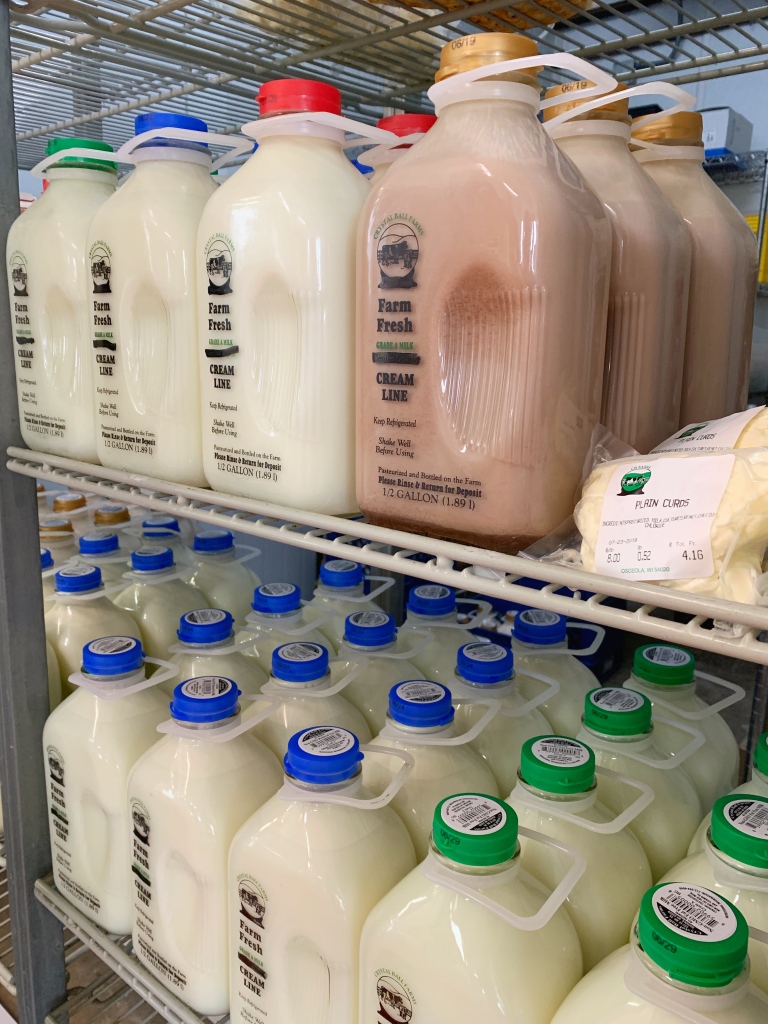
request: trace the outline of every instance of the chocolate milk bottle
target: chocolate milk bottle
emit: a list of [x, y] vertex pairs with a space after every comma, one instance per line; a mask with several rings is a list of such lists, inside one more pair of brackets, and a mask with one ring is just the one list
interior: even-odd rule
[[571, 159], [604, 206], [613, 231], [604, 383], [601, 420], [610, 430], [642, 454], [676, 431], [679, 423], [691, 254], [690, 236], [684, 222], [663, 193], [632, 156], [628, 148], [631, 122], [628, 99], [618, 99], [580, 114], [574, 110], [583, 103], [578, 94], [591, 83], [572, 82], [549, 89], [546, 97], [562, 95], [565, 102], [544, 110], [544, 122], [573, 109], [573, 117], [556, 125], [549, 131], [559, 148]]
[[510, 551], [518, 550], [552, 530], [570, 513], [590, 435], [599, 417], [603, 367], [610, 231], [602, 206], [538, 123], [539, 91], [534, 69], [509, 71], [478, 81], [442, 82], [465, 71], [538, 53], [533, 40], [511, 34], [487, 33], [460, 38], [445, 46], [433, 91], [439, 121], [392, 166], [364, 206], [358, 238], [357, 491], [359, 506], [373, 523]]
[[687, 111], [633, 127], [632, 140], [654, 144], [649, 148], [639, 148], [633, 155], [675, 206], [688, 226], [693, 244], [680, 427], [701, 420], [720, 418], [745, 409], [747, 404], [753, 316], [757, 277], [757, 250], [754, 235], [743, 217], [703, 170], [702, 115]]

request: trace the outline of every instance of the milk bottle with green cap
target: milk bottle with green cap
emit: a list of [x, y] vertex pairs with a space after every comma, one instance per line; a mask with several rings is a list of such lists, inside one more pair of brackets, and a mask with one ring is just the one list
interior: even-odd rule
[[373, 908], [363, 931], [360, 956], [361, 1020], [373, 1024], [435, 1024], [442, 1021], [481, 1022], [485, 1024], [549, 1024], [554, 1012], [582, 974], [582, 958], [577, 935], [562, 905], [562, 891], [555, 898], [522, 867], [516, 814], [508, 805], [489, 796], [467, 793], [446, 798], [436, 806], [429, 856]]
[[128, 782], [128, 810], [132, 824], [132, 948], [142, 964], [195, 1011], [205, 1016], [226, 1014], [229, 1006], [227, 935], [227, 856], [233, 838], [243, 822], [277, 790], [283, 777], [277, 760], [259, 740], [247, 733], [247, 721], [240, 720], [240, 691], [233, 681], [220, 676], [203, 676], [184, 681], [175, 688], [171, 708], [172, 720], [159, 727], [166, 734], [136, 763]]
[[[373, 599], [365, 594], [365, 573], [361, 564], [347, 559], [330, 559], [321, 563], [317, 588], [312, 599], [305, 609], [305, 616], [308, 621], [329, 612], [332, 617], [319, 626], [320, 632], [331, 642], [334, 652], [338, 650], [343, 641], [346, 617], [358, 611], [381, 611]], [[367, 577], [376, 580], [382, 580], [386, 584], [375, 588], [375, 593], [381, 593], [394, 584], [394, 578]]]
[[[139, 757], [158, 741], [157, 727], [167, 716], [167, 704], [159, 690], [147, 687], [145, 661], [140, 640], [126, 636], [108, 636], [91, 641], [82, 648], [82, 671], [73, 675], [77, 690], [49, 716], [43, 734], [53, 871], [56, 886], [79, 910], [109, 933], [122, 935], [130, 933], [132, 895], [129, 818], [126, 812], [128, 775]], [[175, 677], [176, 669], [165, 664], [157, 676]]]
[[[206, 608], [188, 612], [181, 616], [177, 633], [178, 642], [169, 648], [171, 662], [178, 666], [180, 677], [184, 679], [202, 675], [220, 675], [233, 680], [244, 694], [258, 694], [268, 677], [254, 659], [245, 656], [241, 648], [235, 643], [234, 622], [232, 615], [223, 609]], [[173, 684], [169, 683], [163, 688], [169, 696], [173, 696]]]
[[327, 726], [305, 730], [290, 738], [284, 763], [286, 776], [283, 788], [245, 823], [233, 841], [229, 861], [231, 1024], [305, 1024], [309, 1022], [357, 1024], [360, 937], [367, 914], [416, 864], [413, 846], [401, 819], [387, 804], [394, 789], [373, 800], [361, 784], [362, 753], [357, 737], [343, 729]]
[[[759, 737], [756, 744], [753, 756], [751, 779], [731, 791], [733, 795], [737, 796], [743, 793], [753, 794], [759, 796], [768, 797], [768, 730]], [[711, 811], [706, 816], [697, 830], [689, 849], [689, 854], [703, 850], [705, 837], [710, 824], [711, 816]]]
[[[598, 799], [595, 754], [587, 745], [571, 738], [549, 735], [526, 741], [522, 750], [518, 782], [507, 801], [516, 811], [520, 824], [566, 843], [581, 853], [586, 861], [586, 870], [568, 896], [565, 905], [578, 934], [587, 971], [614, 950], [625, 944], [642, 895], [652, 883], [649, 863], [641, 845], [628, 826], [633, 816], [648, 805], [653, 795], [648, 787], [636, 788], [625, 782], [630, 801], [635, 797], [635, 808], [619, 819]], [[548, 888], [554, 890], [563, 868], [562, 856], [557, 850], [523, 839], [521, 865]]]
[[[685, 769], [697, 790], [704, 808], [709, 808], [718, 797], [731, 790], [738, 780], [739, 748], [733, 732], [717, 711], [745, 697], [742, 689], [708, 674], [696, 671], [694, 657], [687, 651], [671, 645], [650, 644], [639, 647], [635, 652], [632, 674], [625, 685], [650, 697], [657, 714], [692, 725], [705, 736], [705, 744], [687, 759]], [[698, 675], [734, 692], [731, 696], [711, 706], [696, 695], [696, 679]], [[655, 743], [669, 755], [675, 750], [680, 734], [662, 722], [656, 722]]]
[[[48, 140], [46, 155], [61, 154], [61, 160], [50, 165], [45, 172], [49, 187], [9, 229], [6, 250], [21, 434], [29, 448], [88, 462], [97, 462], [92, 374], [92, 314], [91, 281], [86, 256], [88, 226], [97, 210], [114, 193], [117, 183], [114, 163], [100, 158], [112, 152], [112, 146], [100, 141], [71, 138]], [[66, 156], [68, 150], [77, 150], [77, 156]], [[82, 151], [92, 151], [92, 158]]]
[[237, 639], [244, 642], [248, 636], [253, 638], [253, 645], [243, 645], [244, 654], [256, 659], [265, 673], [270, 674], [273, 651], [281, 645], [295, 641], [325, 644], [325, 638], [306, 615], [302, 604], [300, 587], [289, 583], [271, 583], [258, 586], [253, 593], [252, 610], [247, 617], [245, 629], [237, 635]]
[[[414, 767], [391, 804], [406, 825], [420, 861], [427, 855], [435, 806], [448, 795], [467, 790], [476, 790], [498, 797], [498, 789], [493, 775], [485, 761], [468, 743], [469, 735], [456, 737], [454, 727], [454, 709], [450, 690], [441, 684], [423, 679], [396, 684], [390, 691], [386, 725], [373, 742], [378, 747], [390, 747], [408, 752], [414, 760]], [[363, 782], [372, 792], [382, 792], [400, 765], [395, 759], [379, 753], [371, 753], [364, 759]]]
[[[665, 875], [663, 882], [688, 882], [707, 887], [734, 903], [742, 913], [750, 926], [768, 933], [768, 797], [745, 793], [738, 796], [730, 795], [718, 799], [713, 808], [710, 829], [705, 838], [703, 850], [686, 858]], [[768, 945], [753, 940], [750, 944], [751, 981], [768, 996]]]
[[81, 559], [91, 565], [98, 566], [101, 571], [103, 583], [107, 586], [121, 581], [129, 566], [129, 552], [121, 550], [120, 539], [117, 533], [98, 531], [82, 535], [78, 541], [79, 552]]
[[720, 895], [695, 885], [677, 883], [656, 885], [644, 895], [629, 945], [615, 952], [599, 964], [575, 987], [552, 1019], [552, 1024], [764, 1024], [768, 1016], [768, 999], [749, 982], [748, 925], [740, 911]]
[[409, 630], [423, 631], [430, 630], [434, 638], [424, 649], [415, 654], [411, 660], [425, 678], [449, 685], [453, 682], [458, 650], [472, 639], [468, 631], [479, 623], [492, 607], [486, 602], [471, 601], [475, 606], [482, 605], [484, 611], [478, 611], [469, 622], [459, 624], [457, 618], [457, 602], [455, 590], [447, 586], [432, 584], [425, 584], [411, 588], [406, 605], [407, 615], [401, 630], [403, 634]]
[[[212, 528], [196, 532], [193, 541], [192, 556], [196, 564], [187, 580], [200, 591], [211, 608], [223, 608], [230, 612], [239, 626], [243, 626], [250, 611], [254, 589], [260, 585], [261, 580], [244, 562], [252, 556], [237, 558], [233, 534], [228, 529]], [[258, 549], [249, 549], [257, 554]]]
[[[630, 823], [630, 827], [640, 842], [648, 858], [654, 879], [658, 879], [684, 856], [701, 816], [701, 804], [695, 788], [685, 771], [683, 754], [701, 746], [702, 737], [688, 726], [680, 726], [679, 755], [673, 760], [656, 744], [651, 702], [645, 695], [623, 688], [605, 687], [591, 691], [585, 701], [583, 727], [576, 738], [590, 746], [596, 754], [596, 764], [649, 785], [654, 793], [654, 801]], [[601, 776], [598, 780], [598, 797], [616, 815], [623, 813], [633, 799], [624, 787], [609, 777]]]

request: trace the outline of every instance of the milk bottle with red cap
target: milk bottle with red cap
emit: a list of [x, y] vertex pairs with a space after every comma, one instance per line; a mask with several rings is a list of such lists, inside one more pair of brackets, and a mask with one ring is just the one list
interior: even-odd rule
[[248, 636], [253, 637], [253, 645], [243, 645], [244, 654], [257, 659], [264, 672], [269, 674], [274, 650], [283, 644], [297, 641], [323, 644], [326, 638], [312, 625], [315, 620], [306, 616], [302, 605], [300, 588], [294, 584], [284, 583], [271, 583], [258, 586], [253, 593], [252, 611], [248, 616], [245, 630], [237, 636], [243, 643]]
[[100, 568], [104, 585], [119, 582], [127, 571], [129, 566], [129, 552], [121, 550], [120, 539], [116, 532], [95, 532], [82, 535], [78, 540], [79, 553], [83, 561]]
[[361, 159], [375, 170], [369, 179], [371, 186], [378, 185], [389, 167], [414, 145], [436, 122], [436, 116], [427, 114], [402, 113], [383, 117], [377, 123], [377, 127], [390, 131], [395, 135], [402, 138], [408, 137], [411, 141], [399, 145], [395, 142], [380, 146], [366, 152]]
[[184, 140], [173, 135], [153, 137], [133, 150], [134, 170], [118, 191], [99, 210], [89, 227], [87, 256], [92, 282], [92, 333], [98, 457], [104, 466], [193, 485], [203, 485], [199, 403], [199, 369], [195, 354], [197, 319], [194, 271], [196, 231], [204, 205], [214, 191], [209, 147], [199, 137], [208, 130], [205, 123], [197, 118], [168, 113], [147, 113], [136, 117], [136, 136], [161, 129], [199, 133]]
[[[343, 642], [346, 617], [358, 611], [381, 611], [375, 600], [365, 594], [365, 573], [361, 564], [347, 559], [329, 559], [321, 563], [317, 588], [305, 611], [305, 618], [310, 621], [329, 612], [332, 617], [317, 627], [332, 645], [335, 652]], [[376, 587], [376, 593], [381, 593], [395, 582], [386, 578], [369, 576], [368, 579], [384, 580], [387, 585]]]
[[258, 148], [243, 167], [220, 186], [205, 208], [198, 235], [198, 279], [204, 461], [206, 478], [214, 489], [326, 513], [351, 512], [356, 508], [354, 494], [354, 303], [355, 233], [368, 186], [343, 153], [345, 122], [340, 120], [341, 96], [337, 89], [322, 82], [288, 79], [262, 84], [259, 94]]
[[[238, 626], [242, 626], [251, 610], [251, 603], [254, 590], [262, 581], [244, 562], [251, 556], [237, 558], [233, 534], [227, 529], [211, 528], [197, 532], [193, 538], [192, 555], [196, 565], [187, 581], [199, 590], [210, 607], [225, 609], [232, 614]], [[257, 554], [257, 549], [250, 549]]]
[[[180, 678], [185, 679], [203, 675], [220, 675], [233, 680], [244, 694], [258, 694], [269, 677], [254, 658], [247, 657], [235, 641], [234, 620], [232, 615], [224, 609], [204, 608], [188, 612], [181, 616], [177, 633], [178, 642], [169, 648], [171, 662], [178, 666]], [[173, 696], [173, 680], [163, 687], [168, 696]]]
[[[433, 633], [433, 639], [424, 649], [413, 655], [411, 660], [425, 678], [438, 682], [450, 684], [454, 678], [458, 650], [473, 638], [468, 631], [482, 620], [484, 612], [478, 611], [468, 623], [458, 624], [456, 592], [453, 588], [437, 584], [422, 584], [411, 589], [406, 604], [406, 619], [402, 627], [402, 632], [428, 630]], [[482, 602], [487, 614], [491, 609], [490, 604]], [[473, 598], [471, 603], [477, 606], [478, 602]]]

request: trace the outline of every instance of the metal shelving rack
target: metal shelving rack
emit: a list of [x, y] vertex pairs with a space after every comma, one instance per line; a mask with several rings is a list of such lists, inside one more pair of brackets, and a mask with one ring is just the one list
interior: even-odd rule
[[[0, 0], [0, 236], [18, 214], [17, 167], [29, 168], [40, 159], [48, 137], [64, 134], [101, 138], [117, 146], [130, 135], [136, 110], [169, 109], [203, 117], [215, 131], [232, 132], [255, 115], [254, 94], [264, 80], [295, 75], [329, 81], [341, 88], [346, 111], [371, 122], [387, 110], [429, 110], [425, 95], [444, 43], [469, 31], [520, 30], [535, 38], [542, 52], [565, 51], [590, 59], [626, 83], [664, 77], [680, 84], [768, 67], [768, 0], [383, 0]], [[13, 975], [21, 1024], [62, 1024], [97, 1005], [116, 1009], [95, 1020], [198, 1022], [135, 963], [127, 944], [98, 932], [47, 883], [50, 855], [40, 739], [48, 703], [34, 477], [57, 481], [109, 496], [118, 493], [147, 508], [164, 509], [206, 523], [229, 523], [242, 532], [326, 554], [354, 551], [355, 558], [369, 565], [541, 607], [760, 664], [759, 705], [763, 716], [768, 660], [768, 609], [707, 600], [663, 587], [593, 576], [581, 571], [373, 527], [359, 520], [316, 515], [155, 480], [131, 478], [95, 467], [37, 455], [21, 448], [17, 414], [11, 324], [5, 288], [0, 293], [0, 450], [9, 454], [0, 466], [0, 759], [13, 942]], [[115, 970], [67, 1001], [67, 965], [85, 945]], [[520, 586], [521, 575], [544, 582], [540, 591]], [[610, 607], [609, 597], [625, 600], [628, 607]], [[556, 82], [558, 72], [547, 72], [543, 84]], [[72, 931], [65, 945], [63, 923]]]

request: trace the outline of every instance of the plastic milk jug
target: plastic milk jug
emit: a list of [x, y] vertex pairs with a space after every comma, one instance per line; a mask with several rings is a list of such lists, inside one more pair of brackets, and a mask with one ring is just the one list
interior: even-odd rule
[[[318, 584], [312, 599], [305, 609], [305, 616], [308, 621], [328, 612], [333, 616], [318, 627], [336, 652], [343, 642], [346, 617], [358, 611], [381, 611], [374, 598], [394, 585], [394, 577], [366, 576], [360, 563], [344, 559], [329, 559], [321, 563]], [[380, 581], [380, 585], [374, 588], [373, 594], [365, 594], [365, 579]]]
[[[751, 779], [731, 791], [735, 796], [744, 793], [768, 797], [768, 730], [759, 737], [753, 754]], [[711, 811], [705, 817], [698, 829], [690, 845], [689, 854], [703, 850], [705, 837], [711, 821]]]
[[412, 629], [420, 632], [428, 629], [433, 635], [433, 641], [412, 657], [413, 663], [425, 678], [448, 685], [453, 682], [458, 649], [473, 639], [468, 631], [478, 626], [491, 610], [489, 602], [478, 602], [473, 598], [470, 603], [479, 608], [469, 621], [460, 624], [457, 620], [457, 600], [454, 588], [436, 584], [423, 584], [412, 588], [408, 596], [406, 607], [407, 615], [401, 633]]
[[218, 528], [212, 528], [200, 531], [194, 535], [192, 552], [196, 565], [188, 581], [199, 590], [210, 607], [226, 609], [233, 615], [238, 626], [243, 626], [250, 611], [254, 589], [260, 585], [261, 579], [244, 563], [260, 553], [257, 548], [247, 548], [245, 557], [236, 557], [234, 537], [230, 530]]
[[272, 583], [258, 586], [253, 593], [252, 610], [248, 616], [245, 630], [238, 635], [238, 641], [250, 635], [253, 639], [252, 645], [243, 645], [244, 654], [255, 657], [266, 675], [270, 673], [273, 651], [281, 645], [295, 641], [304, 641], [321, 644], [325, 644], [325, 638], [314, 625], [322, 624], [320, 620], [307, 618], [302, 605], [300, 587], [287, 583]]
[[[241, 645], [235, 642], [234, 621], [230, 613], [222, 609], [205, 608], [188, 612], [181, 616], [177, 633], [178, 642], [170, 647], [170, 660], [179, 667], [179, 676], [184, 679], [202, 675], [220, 675], [233, 680], [244, 695], [258, 694], [269, 677], [255, 660], [244, 655]], [[164, 688], [169, 697], [173, 695], [173, 684]]]

